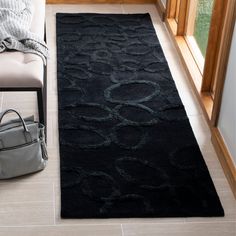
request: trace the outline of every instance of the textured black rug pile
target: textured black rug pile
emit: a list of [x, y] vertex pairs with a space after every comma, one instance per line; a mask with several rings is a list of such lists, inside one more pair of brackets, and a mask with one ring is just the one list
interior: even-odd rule
[[61, 170], [61, 216], [65, 218], [156, 217], [223, 216], [224, 212], [193, 133], [183, 105], [179, 96], [161, 47], [148, 14], [119, 15], [105, 14], [62, 14], [57, 14], [58, 91], [59, 109], [59, 123]]

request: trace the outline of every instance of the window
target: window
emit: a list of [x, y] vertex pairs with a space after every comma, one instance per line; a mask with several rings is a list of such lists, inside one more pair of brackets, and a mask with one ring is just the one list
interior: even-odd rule
[[189, 1], [188, 11], [187, 22], [185, 37], [189, 47], [192, 53], [201, 72], [203, 74], [206, 53], [208, 41], [209, 32], [213, 6], [214, 0], [191, 0], [193, 1]]
[[167, 7], [165, 21], [168, 28], [176, 44], [177, 48], [187, 72], [189, 76], [200, 101], [205, 109], [205, 113], [210, 121], [215, 125], [218, 116], [221, 97], [229, 52], [233, 31], [236, 15], [235, 17], [236, 0], [167, 0]]

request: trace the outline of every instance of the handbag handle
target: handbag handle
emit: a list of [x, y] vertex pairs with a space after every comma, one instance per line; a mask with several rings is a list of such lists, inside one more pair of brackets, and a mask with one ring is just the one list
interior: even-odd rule
[[29, 131], [26, 125], [24, 120], [21, 116], [16, 110], [12, 109], [8, 109], [6, 110], [1, 113], [0, 114], [0, 125], [1, 123], [3, 118], [6, 114], [11, 113], [12, 113], [12, 112], [17, 114], [20, 119], [26, 133], [27, 132], [28, 134]]

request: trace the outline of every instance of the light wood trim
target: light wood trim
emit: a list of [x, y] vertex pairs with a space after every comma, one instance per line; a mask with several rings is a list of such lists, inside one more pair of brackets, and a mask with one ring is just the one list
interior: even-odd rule
[[226, 18], [227, 10], [227, 6], [231, 0], [224, 0], [226, 1], [219, 0], [215, 0], [213, 8], [212, 16], [209, 33], [208, 44], [205, 59], [205, 69], [204, 67], [202, 86], [201, 90], [204, 92], [211, 92], [211, 85], [216, 74], [216, 72], [217, 62], [220, 55], [219, 53], [220, 51], [220, 47], [222, 35], [223, 30], [224, 20], [222, 20]]
[[172, 39], [180, 57], [182, 63], [186, 72], [193, 89], [194, 92], [201, 106], [206, 119], [210, 127], [210, 119], [212, 111], [213, 103], [212, 99], [210, 95], [211, 94], [201, 92], [201, 82], [202, 76], [200, 71], [190, 50], [189, 49], [184, 37], [175, 35], [176, 25], [176, 21], [173, 19], [166, 19], [166, 25]]
[[205, 60], [199, 47], [194, 36], [187, 35], [185, 37], [186, 43], [187, 43], [189, 48], [191, 52], [194, 57], [196, 63], [202, 75], [203, 73], [204, 68]]
[[222, 34], [223, 39], [221, 41], [219, 52], [220, 56], [218, 60], [215, 76], [218, 77], [214, 80], [215, 82], [216, 83], [211, 85], [211, 89], [215, 86], [214, 103], [213, 110], [211, 120], [213, 126], [217, 126], [220, 110], [223, 92], [227, 69], [230, 51], [235, 24], [236, 18], [236, 2], [235, 0], [231, 0], [228, 5], [227, 8], [227, 17], [224, 23]]
[[143, 4], [148, 3], [154, 3], [155, 5], [156, 1], [157, 0], [123, 0], [123, 3], [136, 4], [141, 3], [145, 3]]
[[166, 12], [166, 9], [161, 0], [157, 0], [156, 3], [157, 10], [162, 20], [163, 21], [164, 21]]
[[178, 23], [178, 20], [180, 8], [180, 1], [182, 0], [176, 0], [176, 6], [175, 13], [175, 17], [174, 17], [177, 23]]
[[178, 20], [177, 35], [180, 36], [184, 36], [186, 29], [186, 24], [187, 12], [188, 4], [188, 0], [181, 0], [180, 3], [179, 9]]
[[213, 129], [212, 127], [212, 142], [214, 146], [217, 153], [218, 158], [221, 164], [224, 171], [226, 177], [230, 185], [235, 198], [236, 198], [236, 168], [234, 164], [232, 156], [230, 154], [218, 129], [214, 127]]
[[167, 18], [173, 18], [175, 17], [176, 9], [177, 0], [167, 0], [167, 15], [166, 13]]
[[198, 0], [192, 0], [188, 1], [187, 18], [187, 22], [186, 31], [185, 33], [188, 37], [188, 35], [192, 36], [194, 34], [195, 24], [196, 17], [197, 13]]
[[190, 50], [201, 73], [202, 75], [204, 69], [205, 59], [202, 54], [200, 49], [196, 41], [194, 36], [193, 36], [195, 28], [195, 23], [197, 12], [197, 8], [199, 0], [188, 0], [187, 3], [187, 11], [186, 16], [185, 31], [184, 36]]
[[174, 39], [177, 33], [177, 23], [173, 18], [169, 18], [164, 20], [166, 20], [167, 23], [168, 21], [167, 27], [168, 27], [170, 32], [172, 32], [173, 36]]
[[119, 4], [126, 3], [133, 4], [150, 3], [156, 3], [156, 0], [46, 0], [46, 3], [49, 4], [78, 4], [85, 3], [89, 4], [102, 3], [100, 4], [107, 3], [114, 3]]

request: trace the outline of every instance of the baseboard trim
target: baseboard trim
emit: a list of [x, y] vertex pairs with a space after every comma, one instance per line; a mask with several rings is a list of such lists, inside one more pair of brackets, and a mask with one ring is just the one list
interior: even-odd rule
[[156, 3], [156, 0], [46, 0], [46, 3], [49, 4], [85, 4], [83, 3], [90, 4], [104, 4], [108, 3], [119, 4], [125, 3], [130, 4], [137, 4], [152, 3]]
[[162, 0], [157, 0], [156, 3], [157, 10], [163, 22], [164, 20], [165, 22], [165, 17], [166, 11], [164, 6], [161, 1]]
[[236, 200], [236, 168], [234, 164], [233, 159], [227, 148], [223, 139], [218, 129], [218, 128], [213, 127], [215, 128], [212, 128], [212, 142], [214, 146], [217, 153], [218, 158], [220, 162], [226, 177], [230, 185], [235, 198]]

